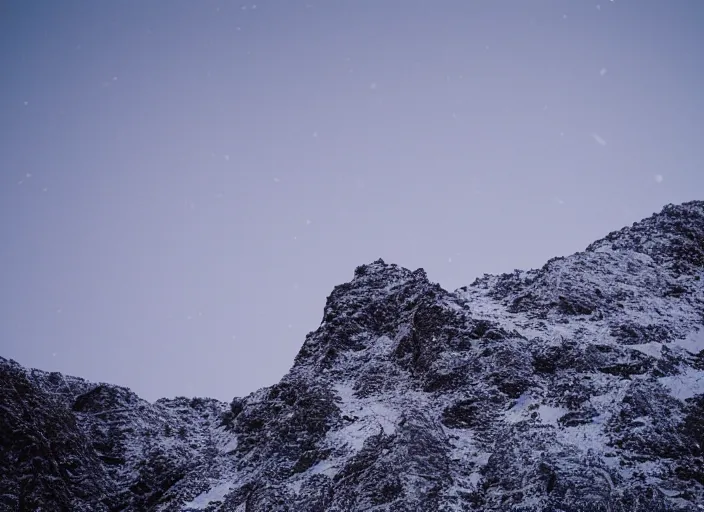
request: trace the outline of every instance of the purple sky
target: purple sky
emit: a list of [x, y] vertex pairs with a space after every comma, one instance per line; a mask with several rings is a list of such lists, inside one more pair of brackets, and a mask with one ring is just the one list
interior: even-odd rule
[[129, 386], [149, 401], [165, 395], [210, 396], [227, 400], [276, 382], [288, 370], [307, 333], [320, 325], [325, 299], [335, 285], [350, 280], [355, 266], [380, 258], [414, 269], [421, 266], [445, 288], [454, 289], [483, 274], [540, 266], [550, 257], [580, 251], [591, 241], [660, 209], [664, 204], [704, 198], [704, 3], [699, 0], [490, 1], [332, 0], [275, 1], [10, 0], [0, 3], [0, 354], [26, 365]]

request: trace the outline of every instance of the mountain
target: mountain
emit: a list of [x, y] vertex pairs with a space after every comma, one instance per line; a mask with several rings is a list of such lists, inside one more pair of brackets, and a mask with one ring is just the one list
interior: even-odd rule
[[704, 201], [666, 206], [661, 212], [592, 243], [585, 251], [549, 261], [540, 269], [483, 277], [452, 293], [429, 281], [423, 269], [412, 271], [379, 260], [357, 268], [351, 281], [334, 288], [327, 300], [321, 325], [306, 337], [290, 371], [275, 385], [225, 403], [210, 399], [162, 399], [150, 404], [125, 388], [22, 367], [13, 361], [0, 358], [0, 511], [289, 511], [293, 512], [406, 511], [626, 512], [697, 511], [704, 507]]

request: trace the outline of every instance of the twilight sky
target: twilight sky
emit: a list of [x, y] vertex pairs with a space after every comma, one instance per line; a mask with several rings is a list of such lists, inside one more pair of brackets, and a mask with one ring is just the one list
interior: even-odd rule
[[581, 250], [593, 240], [655, 212], [665, 204], [704, 198], [704, 2], [697, 0], [535, 0], [313, 0], [185, 1], [5, 0], [0, 11], [0, 354], [30, 366], [128, 386], [150, 401], [162, 396], [210, 396], [226, 400], [277, 382], [289, 368], [306, 335], [320, 324], [325, 300], [334, 285], [351, 280], [355, 266], [380, 258], [414, 269], [421, 266], [446, 289], [456, 289], [480, 275], [541, 266], [548, 258]]

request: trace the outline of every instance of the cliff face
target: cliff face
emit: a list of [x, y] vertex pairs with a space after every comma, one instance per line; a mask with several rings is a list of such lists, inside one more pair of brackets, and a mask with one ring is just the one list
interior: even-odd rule
[[208, 399], [164, 399], [149, 404], [124, 388], [24, 368], [11, 361], [0, 359], [0, 510], [319, 511], [383, 510], [388, 511], [692, 511], [704, 508], [704, 201], [666, 207], [662, 212], [591, 244], [584, 252], [551, 260], [541, 269], [482, 278], [452, 293], [428, 281], [423, 269], [412, 271], [380, 261], [358, 267], [351, 282], [336, 287], [328, 299], [320, 328], [308, 335], [290, 371], [279, 383], [227, 404]]

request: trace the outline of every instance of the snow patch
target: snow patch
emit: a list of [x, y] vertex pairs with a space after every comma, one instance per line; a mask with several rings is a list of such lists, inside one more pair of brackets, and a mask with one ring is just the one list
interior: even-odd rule
[[557, 426], [557, 420], [570, 410], [560, 407], [556, 407], [540, 403], [532, 398], [529, 394], [525, 393], [517, 399], [513, 407], [506, 411], [504, 415], [506, 421], [510, 423], [516, 423], [522, 421], [528, 420], [535, 411], [537, 413], [541, 423]]
[[481, 474], [477, 472], [472, 472], [469, 477], [469, 481], [472, 485], [476, 487], [479, 482], [480, 482], [482, 478]]
[[638, 351], [653, 358], [660, 359], [661, 357], [662, 344], [657, 342], [650, 342], [643, 344], [629, 345], [629, 347]]
[[206, 509], [212, 501], [222, 501], [232, 488], [232, 484], [228, 482], [214, 486], [206, 492], [200, 494], [190, 502], [184, 504], [184, 509]]
[[704, 350], [704, 329], [700, 329], [691, 332], [683, 339], [673, 341], [671, 344], [672, 345], [680, 347], [692, 353], [696, 354]]
[[683, 401], [687, 399], [704, 393], [704, 371], [697, 370], [693, 368], [687, 368], [684, 372], [678, 375], [663, 377], [658, 379], [660, 383], [669, 389], [671, 395], [678, 399]]
[[232, 452], [236, 449], [238, 445], [238, 441], [237, 437], [234, 437], [228, 441], [221, 449], [222, 453], [223, 453], [227, 454]]
[[331, 478], [337, 473], [337, 468], [331, 461], [327, 460], [322, 460], [310, 468], [307, 473], [311, 475], [322, 474], [327, 476]]
[[537, 410], [540, 417], [542, 423], [557, 426], [557, 422], [559, 418], [566, 414], [570, 410], [560, 407], [555, 407], [547, 405], [541, 404]]
[[335, 389], [340, 399], [338, 403], [342, 416], [347, 416], [354, 419], [352, 423], [333, 433], [332, 437], [336, 442], [347, 446], [354, 452], [359, 451], [368, 437], [376, 435], [382, 430], [386, 436], [394, 433], [399, 416], [399, 412], [390, 407], [383, 397], [370, 397], [361, 399], [354, 396], [354, 390], [350, 384], [336, 384]]
[[526, 415], [528, 406], [531, 402], [531, 398], [529, 394], [525, 393], [518, 398], [516, 402], [509, 410], [505, 412], [504, 416], [506, 421], [510, 423], [516, 423], [523, 420], [527, 419]]
[[304, 480], [300, 478], [298, 479], [288, 483], [288, 488], [294, 492], [296, 494], [300, 494], [300, 490], [304, 482]]

